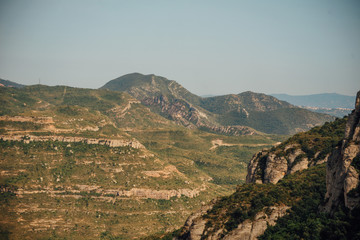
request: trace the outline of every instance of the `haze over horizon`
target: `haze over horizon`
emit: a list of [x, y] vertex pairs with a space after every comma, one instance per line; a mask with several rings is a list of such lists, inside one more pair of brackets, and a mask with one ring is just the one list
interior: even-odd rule
[[360, 87], [360, 2], [355, 0], [343, 1], [328, 0], [310, 1], [229, 1], [225, 3], [220, 1], [170, 1], [154, 0], [151, 4], [147, 1], [81, 0], [70, 1], [40, 0], [0, 0], [0, 78], [24, 84], [37, 84], [40, 78], [42, 84], [51, 85], [66, 85], [76, 87], [99, 88], [109, 81], [126, 74], [136, 72], [161, 76], [176, 81], [192, 92], [198, 95], [219, 95], [249, 91], [260, 92], [268, 94], [283, 93], [294, 95], [302, 95], [322, 93], [335, 93], [354, 96]]

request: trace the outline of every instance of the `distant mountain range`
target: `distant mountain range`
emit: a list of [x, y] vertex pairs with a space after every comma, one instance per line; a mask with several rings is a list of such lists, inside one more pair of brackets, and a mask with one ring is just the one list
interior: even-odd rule
[[276, 94], [270, 94], [280, 100], [286, 101], [292, 104], [299, 106], [303, 106], [323, 108], [349, 108], [353, 109], [354, 107], [355, 96], [351, 96], [343, 95], [335, 93], [322, 93], [324, 94], [301, 95]]
[[[167, 79], [163, 77], [154, 75], [145, 75], [138, 73], [131, 73], [110, 81], [104, 85], [101, 89], [126, 92], [138, 100], [144, 105], [148, 107], [154, 112], [185, 127], [201, 129], [211, 132], [219, 133], [229, 135], [250, 135], [266, 133], [269, 134], [282, 134], [286, 135], [308, 130], [312, 127], [334, 119], [334, 118], [326, 114], [318, 113], [301, 108], [272, 96], [248, 91], [243, 93], [209, 97], [204, 98], [196, 95], [190, 92], [175, 81]], [[19, 88], [24, 87], [24, 85], [5, 80], [1, 80], [1, 84], [5, 86]]]
[[334, 119], [328, 115], [315, 113], [310, 111], [299, 108], [291, 104], [268, 95], [250, 92], [203, 98], [193, 94], [176, 82], [156, 75], [145, 75], [138, 73], [134, 73], [120, 77], [109, 82], [102, 87], [104, 89], [127, 92], [147, 106], [155, 112], [182, 125], [192, 128], [199, 128], [214, 132], [234, 135], [251, 134], [256, 134], [258, 131], [273, 134], [292, 134], [296, 132], [303, 131], [330, 120]]
[[321, 113], [329, 114], [334, 116], [341, 117], [350, 113], [354, 107], [355, 96], [351, 96], [343, 95], [335, 93], [322, 93], [324, 94], [302, 95], [275, 94], [271, 94], [271, 95], [281, 100], [286, 101], [297, 106], [300, 106], [309, 110]]

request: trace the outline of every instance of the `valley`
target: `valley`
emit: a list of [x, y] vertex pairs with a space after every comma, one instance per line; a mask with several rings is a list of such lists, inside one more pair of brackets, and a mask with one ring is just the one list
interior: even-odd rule
[[[1, 209], [0, 232], [4, 238], [19, 239], [159, 239], [174, 231], [173, 236], [188, 239], [191, 228], [180, 228], [192, 213], [198, 214], [190, 221], [198, 221], [204, 213], [209, 223], [201, 227], [207, 233], [203, 236], [218, 236], [229, 233], [242, 223], [238, 218], [243, 213], [227, 210], [228, 205], [248, 212], [244, 220], [252, 218], [267, 219], [262, 225], [274, 225], [275, 221], [271, 213], [281, 216], [300, 200], [300, 196], [315, 194], [312, 190], [286, 195], [278, 193], [289, 191], [289, 182], [303, 181], [304, 189], [309, 179], [314, 183], [313, 188], [323, 192], [324, 182], [318, 180], [317, 174], [324, 174], [324, 164], [330, 156], [332, 150], [341, 139], [347, 118], [334, 120], [331, 116], [313, 113], [267, 95], [249, 92], [234, 95], [206, 98], [197, 97], [175, 82], [153, 75], [129, 74], [100, 89], [87, 89], [58, 86], [53, 87], [41, 85], [14, 87], [0, 87], [0, 177]], [[267, 203], [253, 203], [253, 197], [262, 199], [265, 194], [276, 194]], [[288, 178], [281, 186], [270, 185], [281, 181]], [[241, 204], [234, 202], [238, 198], [243, 199]]]
[[360, 240], [360, 1], [303, 1], [218, 1], [44, 0], [0, 0], [0, 240]]

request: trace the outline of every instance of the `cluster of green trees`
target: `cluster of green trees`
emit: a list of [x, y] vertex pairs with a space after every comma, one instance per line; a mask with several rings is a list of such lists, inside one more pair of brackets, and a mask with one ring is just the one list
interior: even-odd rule
[[306, 155], [310, 159], [314, 159], [317, 152], [320, 152], [316, 158], [317, 160], [322, 159], [334, 149], [338, 145], [340, 140], [344, 137], [344, 131], [347, 120], [347, 116], [343, 118], [334, 120], [333, 122], [326, 122], [323, 126], [319, 126], [315, 127], [309, 131], [301, 133], [296, 134], [282, 144], [283, 148], [286, 145], [294, 143], [300, 144], [302, 150]]
[[269, 226], [263, 235], [258, 238], [261, 240], [290, 239], [305, 239], [318, 240], [322, 239], [327, 240], [343, 240], [360, 239], [360, 208], [350, 211], [343, 206], [338, 208], [334, 215], [330, 216], [330, 215], [319, 211], [319, 206], [321, 205], [324, 198], [323, 194], [320, 193], [311, 197], [306, 196], [289, 210], [289, 214], [279, 219], [275, 226]]
[[270, 183], [268, 184], [247, 184], [239, 186], [238, 187], [235, 193], [230, 196], [219, 199], [208, 213], [204, 217], [207, 221], [207, 228], [215, 231], [222, 227], [223, 223], [226, 230], [224, 234], [234, 229], [242, 222], [247, 219], [253, 219], [257, 213], [264, 210], [265, 212], [270, 211], [270, 206], [284, 205], [289, 206], [293, 206], [294, 205], [306, 196], [311, 199], [316, 199], [320, 196], [324, 196], [326, 189], [325, 172], [325, 165], [323, 164], [288, 176], [275, 185]]

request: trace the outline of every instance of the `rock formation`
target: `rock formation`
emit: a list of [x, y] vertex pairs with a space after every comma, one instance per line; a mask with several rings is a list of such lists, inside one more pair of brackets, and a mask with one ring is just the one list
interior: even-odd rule
[[326, 123], [320, 127], [316, 127], [306, 132], [298, 133], [274, 148], [261, 151], [253, 156], [248, 165], [248, 172], [246, 180], [247, 183], [273, 183], [275, 184], [285, 176], [308, 168], [309, 167], [327, 162], [332, 151], [342, 139], [344, 135], [344, 131], [347, 120], [346, 116], [345, 118], [335, 120], [335, 121]]
[[97, 138], [99, 139], [91, 138], [78, 137], [60, 136], [45, 136], [23, 135], [0, 135], [0, 139], [4, 140], [5, 141], [24, 141], [24, 143], [28, 143], [34, 141], [34, 142], [39, 141], [51, 141], [70, 142], [68, 143], [75, 142], [82, 142], [88, 144], [93, 144], [106, 145], [110, 147], [122, 147], [127, 146], [138, 149], [144, 149], [145, 147], [139, 142], [135, 139], [130, 140], [126, 139], [113, 139]]
[[360, 90], [357, 94], [355, 109], [349, 117], [345, 130], [345, 136], [341, 144], [331, 155], [327, 163], [327, 192], [325, 198], [326, 203], [324, 207], [324, 210], [331, 213], [335, 211], [338, 206], [344, 201], [345, 206], [350, 209], [353, 209], [360, 206], [359, 176], [360, 148]]
[[[248, 171], [246, 179], [246, 183], [272, 183], [276, 184], [280, 180], [287, 175], [306, 169], [311, 166], [323, 163], [327, 161], [328, 155], [321, 159], [316, 159], [316, 157], [309, 159], [301, 148], [298, 144], [292, 144], [285, 146], [285, 150], [275, 151], [265, 150], [261, 151], [255, 155], [253, 157], [249, 163], [248, 167]], [[286, 153], [284, 154], [280, 154], [280, 151]]]
[[[227, 234], [221, 239], [228, 240], [255, 240], [259, 236], [263, 234], [267, 227], [275, 225], [277, 219], [285, 215], [289, 207], [287, 206], [274, 206], [269, 208], [271, 210], [268, 212], [262, 211], [256, 214], [253, 220], [248, 219], [238, 225], [238, 227]], [[187, 220], [182, 231], [181, 239], [193, 240], [197, 240], [204, 239], [203, 237], [206, 232], [204, 232], [207, 221], [201, 216], [212, 207], [210, 206], [204, 206], [200, 211], [190, 216]], [[214, 233], [207, 235], [205, 239], [213, 240], [220, 239], [223, 233], [224, 229], [220, 229]]]

